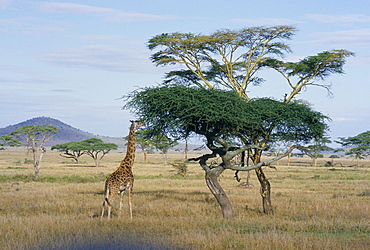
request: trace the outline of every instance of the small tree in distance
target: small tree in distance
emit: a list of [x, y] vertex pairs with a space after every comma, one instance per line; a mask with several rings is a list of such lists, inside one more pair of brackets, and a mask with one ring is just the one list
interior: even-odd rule
[[104, 143], [101, 139], [95, 138], [91, 138], [81, 141], [74, 141], [62, 144], [58, 144], [51, 147], [52, 151], [53, 149], [59, 150], [61, 156], [66, 158], [70, 158], [74, 159], [79, 164], [79, 157], [85, 154], [89, 155], [94, 161], [96, 167], [100, 167], [100, 160], [107, 154], [112, 150], [116, 150], [118, 147], [118, 145], [113, 143]]
[[179, 144], [178, 143], [178, 142], [166, 136], [166, 135], [162, 133], [154, 135], [151, 139], [151, 142], [154, 147], [162, 154], [164, 162], [164, 164], [167, 164], [167, 154], [169, 149]]
[[335, 141], [340, 144], [341, 144], [343, 148], [339, 151], [345, 151], [345, 155], [347, 155], [355, 158], [356, 160], [356, 165], [358, 168], [359, 164], [359, 160], [364, 158], [370, 155], [370, 131], [369, 131], [358, 134], [359, 135], [355, 136], [346, 138], [344, 137], [340, 137], [338, 141]]
[[70, 158], [76, 161], [77, 164], [79, 164], [79, 157], [81, 157], [84, 153], [85, 155], [86, 145], [88, 145], [84, 143], [79, 141], [74, 141], [70, 142], [62, 144], [58, 144], [51, 147], [51, 151], [55, 149], [59, 151], [61, 157]]
[[82, 143], [85, 149], [85, 153], [90, 156], [94, 160], [95, 164], [96, 167], [100, 167], [100, 160], [107, 154], [112, 150], [117, 150], [118, 146], [117, 144], [111, 143], [104, 143], [101, 139], [95, 138], [91, 138], [80, 142]]
[[33, 126], [29, 125], [26, 125], [17, 129], [9, 134], [14, 137], [12, 138], [19, 141], [19, 144], [24, 144], [28, 151], [32, 153], [33, 158], [34, 172], [35, 170], [34, 177], [36, 180], [39, 176], [39, 172], [41, 168], [41, 164], [42, 158], [46, 150], [44, 147], [44, 143], [50, 139], [55, 135], [53, 134], [59, 133], [59, 129], [49, 125], [37, 125]]
[[311, 157], [312, 160], [313, 158], [313, 166], [316, 167], [317, 165], [317, 159], [321, 157], [323, 157], [322, 156], [321, 152], [325, 151], [334, 150], [325, 144], [330, 143], [332, 143], [331, 142], [328, 137], [322, 137], [324, 138], [320, 138], [314, 142], [314, 144], [308, 146], [309, 151], [308, 149], [307, 155]]

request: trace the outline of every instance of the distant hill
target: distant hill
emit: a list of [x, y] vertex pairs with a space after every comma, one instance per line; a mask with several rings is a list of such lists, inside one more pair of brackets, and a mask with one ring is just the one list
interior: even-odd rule
[[47, 117], [36, 117], [17, 124], [8, 126], [4, 128], [0, 128], [0, 135], [8, 134], [17, 129], [25, 125], [29, 125], [33, 126], [38, 125], [49, 125], [58, 128], [60, 131], [60, 133], [55, 134], [50, 140], [45, 143], [45, 146], [51, 146], [56, 144], [60, 144], [72, 141], [79, 141], [84, 140], [90, 138], [98, 138], [102, 140], [107, 143], [113, 143], [117, 144], [120, 148], [124, 147], [125, 141], [121, 138], [116, 137], [98, 136], [88, 132], [85, 132], [79, 129], [75, 128], [60, 121], [59, 120]]

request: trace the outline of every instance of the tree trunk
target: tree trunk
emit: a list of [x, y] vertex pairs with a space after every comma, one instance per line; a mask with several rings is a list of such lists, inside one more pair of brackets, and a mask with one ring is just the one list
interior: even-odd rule
[[263, 172], [262, 168], [258, 168], [256, 169], [255, 169], [258, 179], [261, 185], [261, 193], [260, 191], [262, 198], [263, 212], [266, 214], [273, 214], [273, 211], [271, 203], [271, 190], [270, 192], [271, 187], [269, 182], [265, 176]]
[[317, 167], [317, 158], [314, 158], [314, 167]]
[[185, 139], [185, 145], [184, 156], [185, 162], [188, 158], [188, 152], [189, 150], [188, 145], [188, 141], [186, 137]]
[[233, 213], [232, 206], [225, 192], [222, 188], [217, 179], [220, 174], [222, 174], [211, 170], [212, 171], [207, 171], [205, 177], [206, 183], [208, 187], [214, 196], [221, 207], [222, 211], [223, 218], [225, 219], [229, 219], [233, 218]]
[[40, 148], [41, 152], [38, 161], [37, 158], [37, 149], [33, 149], [34, 167], [34, 172], [35, 170], [34, 177], [36, 179], [38, 179], [39, 175], [39, 172], [41, 168], [41, 163], [43, 155], [46, 151], [44, 147], [42, 147]]
[[147, 163], [147, 152], [145, 149], [143, 154], [144, 158], [144, 163]]
[[164, 164], [167, 165], [167, 154], [166, 153], [162, 153], [163, 161], [164, 159]]
[[34, 169], [35, 173], [34, 171], [34, 178], [37, 179], [38, 179], [39, 175], [40, 166], [39, 168], [39, 166], [35, 166]]
[[95, 167], [100, 167], [100, 161], [96, 158], [94, 158]]

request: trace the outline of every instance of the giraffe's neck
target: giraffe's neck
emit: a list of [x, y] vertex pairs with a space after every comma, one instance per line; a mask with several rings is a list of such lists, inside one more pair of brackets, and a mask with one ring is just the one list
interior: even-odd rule
[[133, 125], [130, 128], [129, 136], [128, 139], [126, 156], [125, 157], [121, 163], [122, 168], [124, 162], [125, 167], [130, 167], [133, 165], [135, 157], [135, 149], [136, 151], [135, 144], [135, 129]]

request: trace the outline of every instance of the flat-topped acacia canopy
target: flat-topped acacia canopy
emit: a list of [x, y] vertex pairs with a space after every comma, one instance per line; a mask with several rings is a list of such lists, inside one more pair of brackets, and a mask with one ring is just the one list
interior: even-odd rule
[[277, 140], [300, 142], [306, 142], [324, 135], [327, 126], [324, 121], [327, 117], [318, 112], [312, 110], [309, 106], [295, 102], [287, 103], [265, 98], [247, 101], [239, 96], [234, 91], [214, 90], [188, 87], [179, 85], [157, 87], [146, 88], [132, 92], [128, 97], [125, 107], [130, 109], [137, 115], [139, 119], [146, 122], [148, 128], [154, 132], [158, 131], [174, 137], [182, 137], [186, 134], [193, 133], [211, 138], [218, 138], [239, 139], [244, 142], [257, 144], [263, 140], [267, 143]]

